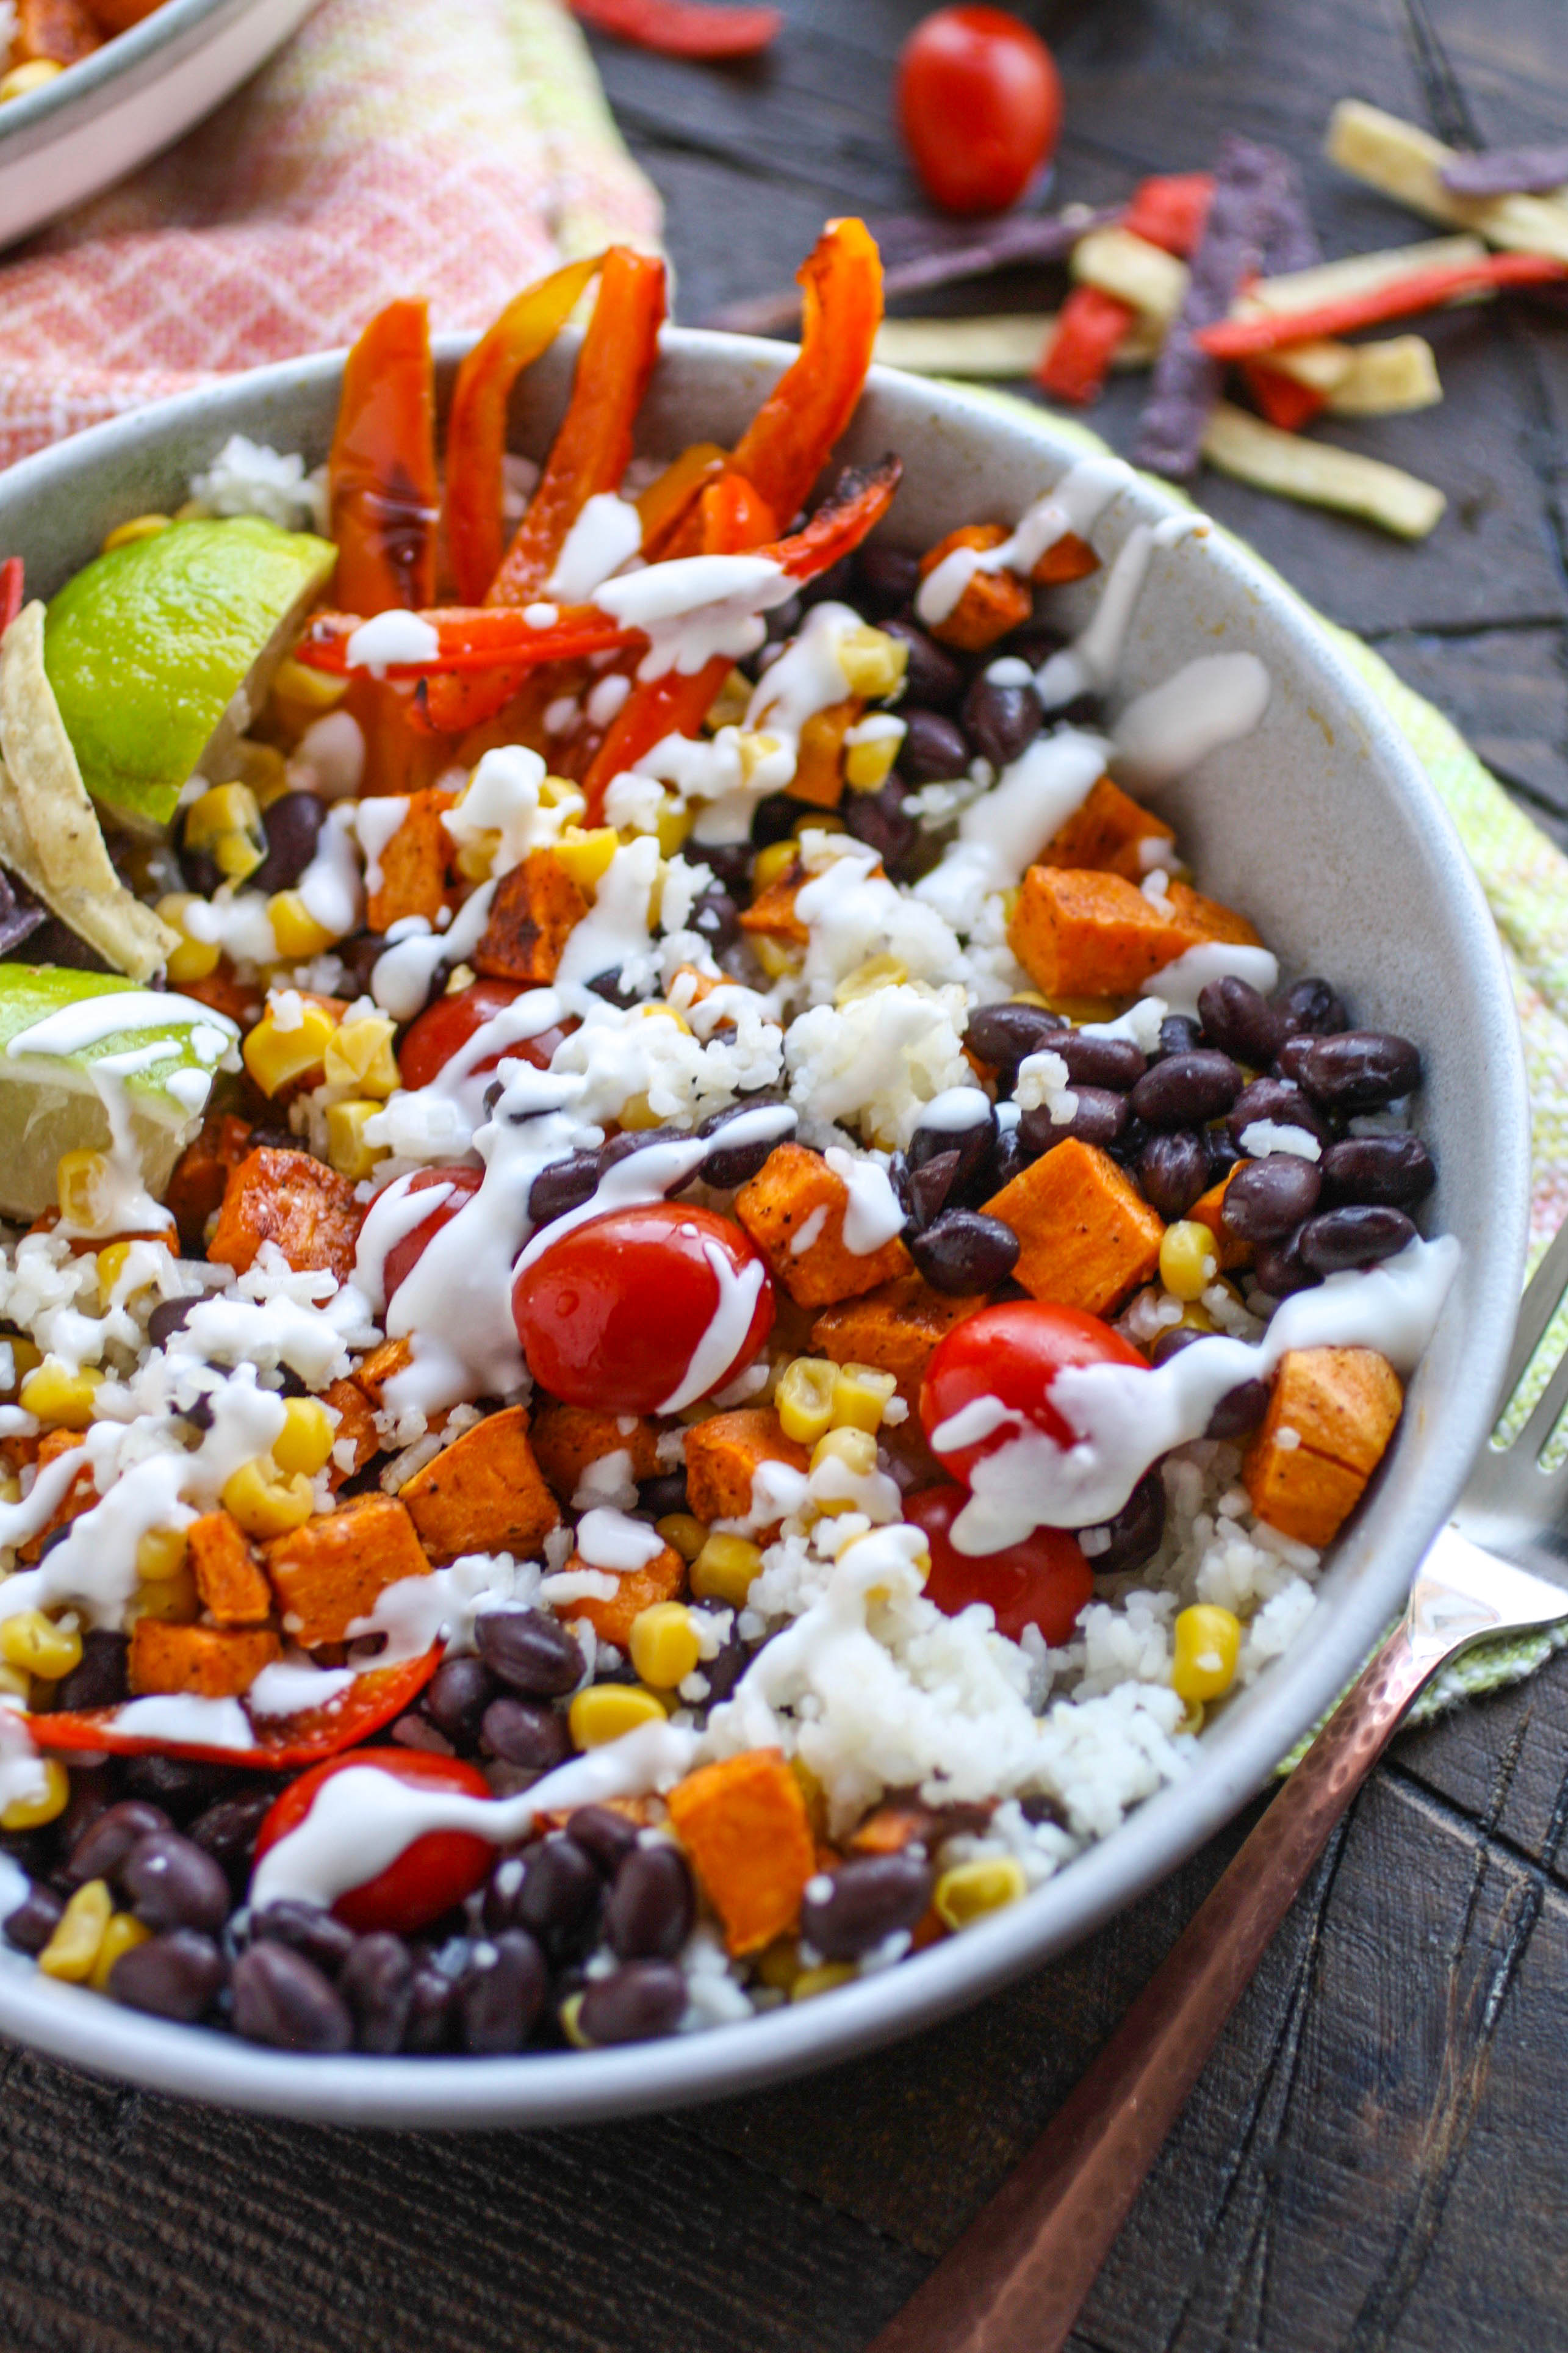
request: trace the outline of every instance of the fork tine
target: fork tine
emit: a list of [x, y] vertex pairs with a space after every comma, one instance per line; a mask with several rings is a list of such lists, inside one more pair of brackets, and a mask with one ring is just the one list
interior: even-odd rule
[[1568, 1352], [1565, 1352], [1523, 1427], [1513, 1451], [1527, 1461], [1538, 1456], [1551, 1437], [1568, 1400]]
[[1564, 1221], [1552, 1240], [1523, 1296], [1513, 1346], [1505, 1374], [1499, 1403], [1500, 1412], [1507, 1406], [1529, 1366], [1568, 1288], [1568, 1220]]

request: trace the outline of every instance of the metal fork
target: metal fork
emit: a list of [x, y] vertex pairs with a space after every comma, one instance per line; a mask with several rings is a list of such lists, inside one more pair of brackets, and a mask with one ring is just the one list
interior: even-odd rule
[[[1329, 1839], [1420, 1691], [1458, 1653], [1487, 1636], [1542, 1628], [1568, 1617], [1568, 1460], [1545, 1472], [1539, 1460], [1568, 1401], [1567, 1352], [1512, 1444], [1486, 1448], [1454, 1515], [1417, 1568], [1405, 1617], [1334, 1712], [1126, 2017], [1041, 2137], [912, 2298], [873, 2341], [867, 2353], [1059, 2353], [1152, 2165], [1261, 1957]], [[1568, 1289], [1568, 1223], [1555, 1236], [1525, 1294], [1498, 1410], [1513, 1397]]]

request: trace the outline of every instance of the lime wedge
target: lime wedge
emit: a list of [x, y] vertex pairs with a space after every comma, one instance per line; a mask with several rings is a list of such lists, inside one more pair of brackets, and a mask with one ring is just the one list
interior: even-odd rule
[[336, 562], [332, 544], [310, 533], [288, 533], [258, 517], [181, 522], [99, 556], [63, 587], [47, 607], [45, 664], [89, 792], [126, 823], [160, 828], [171, 821], [183, 786], [195, 772], [212, 776], [264, 698], [277, 666]]
[[68, 969], [0, 963], [0, 1215], [30, 1220], [56, 1203], [56, 1164], [66, 1151], [111, 1149], [110, 1111], [123, 1109], [148, 1191], [161, 1193], [208, 1099], [215, 1071], [238, 1043], [236, 1025], [199, 1003], [176, 994], [142, 990], [129, 981]]

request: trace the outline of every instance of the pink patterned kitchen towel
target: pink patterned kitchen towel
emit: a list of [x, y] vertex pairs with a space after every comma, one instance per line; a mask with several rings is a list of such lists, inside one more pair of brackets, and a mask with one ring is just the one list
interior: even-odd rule
[[132, 177], [40, 234], [0, 267], [0, 466], [100, 419], [264, 362], [349, 343], [376, 308], [395, 295], [426, 294], [437, 328], [484, 325], [517, 290], [561, 262], [617, 239], [649, 248], [659, 238], [659, 200], [622, 147], [575, 23], [552, 0], [326, 0], [286, 49], [218, 113]]

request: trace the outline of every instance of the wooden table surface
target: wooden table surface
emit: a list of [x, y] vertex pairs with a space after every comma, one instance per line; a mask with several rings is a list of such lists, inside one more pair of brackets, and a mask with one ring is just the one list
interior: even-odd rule
[[[776, 2091], [681, 2116], [543, 2135], [377, 2137], [226, 2116], [102, 2084], [16, 2051], [0, 2058], [0, 2353], [856, 2353], [907, 2295], [1055, 2107], [1233, 1852], [1250, 1815], [1103, 1935], [968, 2016], [877, 2057]], [[1199, 2087], [1082, 2317], [1079, 2353], [1543, 2353], [1568, 2345], [1568, 1663], [1401, 1741], [1323, 1861]], [[1454, 716], [1533, 813], [1568, 840], [1568, 679], [1564, 670], [1568, 332], [1475, 309], [1433, 322], [1447, 404], [1339, 437], [1442, 483], [1451, 512], [1420, 550], [1210, 479], [1203, 495], [1327, 611], [1363, 630]], [[1068, 95], [1058, 186], [1064, 197], [1118, 197], [1138, 172], [1201, 166], [1227, 126], [1278, 142], [1298, 157], [1331, 255], [1423, 234], [1407, 216], [1333, 176], [1316, 158], [1330, 105], [1349, 93], [1482, 143], [1562, 137], [1568, 123], [1568, 56], [1560, 0], [1067, 0], [1025, 10], [1058, 44]], [[679, 65], [602, 44], [600, 63], [623, 126], [666, 195], [683, 320], [785, 281], [826, 213], [906, 207], [913, 195], [889, 125], [889, 58], [923, 0], [787, 0], [788, 29], [767, 63], [736, 70]], [[952, 308], [1010, 307], [1047, 291], [1026, 281], [967, 293]], [[1138, 393], [1124, 384], [1100, 412], [1111, 438], [1127, 436]]]

